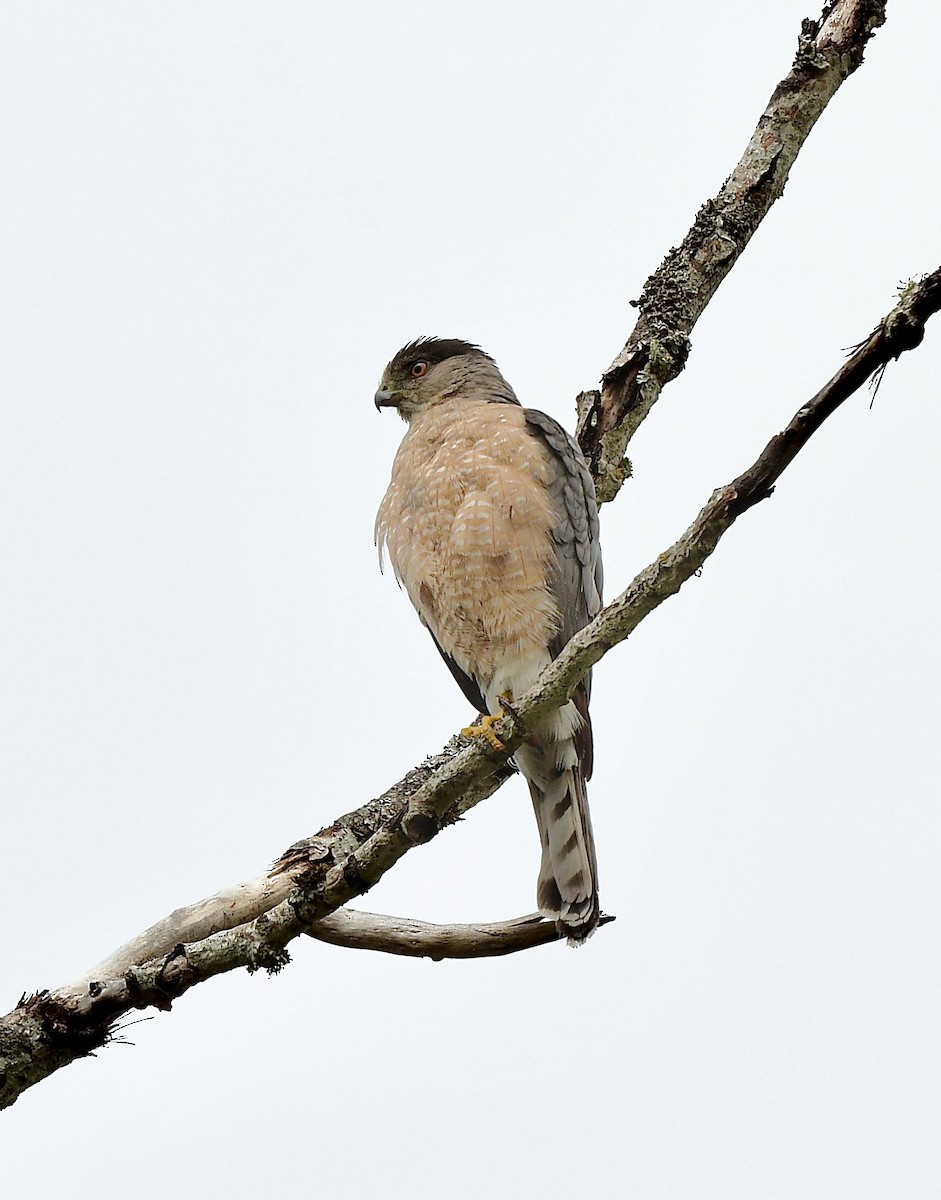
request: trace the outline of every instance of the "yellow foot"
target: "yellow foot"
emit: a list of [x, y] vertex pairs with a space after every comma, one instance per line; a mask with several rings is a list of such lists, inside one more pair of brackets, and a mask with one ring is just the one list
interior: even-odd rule
[[489, 715], [483, 715], [478, 724], [463, 728], [461, 732], [462, 736], [470, 738], [484, 736], [494, 750], [502, 752], [506, 748], [494, 732], [492, 726], [507, 714], [501, 705], [501, 712], [495, 716]]

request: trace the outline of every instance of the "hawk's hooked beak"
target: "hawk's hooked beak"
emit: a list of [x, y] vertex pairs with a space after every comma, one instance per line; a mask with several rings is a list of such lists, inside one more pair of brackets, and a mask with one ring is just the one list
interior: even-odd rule
[[382, 386], [375, 394], [374, 400], [377, 410], [381, 410], [382, 407], [397, 407], [400, 399], [400, 394]]

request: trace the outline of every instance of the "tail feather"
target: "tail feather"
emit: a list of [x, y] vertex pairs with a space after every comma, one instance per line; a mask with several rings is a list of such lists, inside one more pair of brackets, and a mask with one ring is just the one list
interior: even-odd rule
[[537, 888], [537, 904], [541, 913], [556, 922], [571, 944], [580, 944], [594, 931], [600, 915], [596, 856], [582, 764], [576, 742], [584, 739], [584, 733], [572, 727], [585, 719], [574, 713], [574, 706], [566, 706], [560, 713], [552, 715], [538, 732], [516, 751], [516, 760], [529, 785], [542, 847], [542, 856]]

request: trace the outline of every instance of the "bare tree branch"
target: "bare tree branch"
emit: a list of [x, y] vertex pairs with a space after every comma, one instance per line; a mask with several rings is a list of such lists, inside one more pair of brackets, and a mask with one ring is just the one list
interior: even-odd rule
[[[169, 954], [178, 943], [196, 943], [211, 936], [253, 922], [288, 901], [296, 885], [294, 876], [304, 872], [306, 879], [324, 878], [330, 869], [344, 863], [372, 836], [400, 819], [410, 797], [441, 768], [447, 765], [468, 741], [453, 737], [441, 753], [430, 756], [386, 792], [286, 850], [267, 874], [226, 889], [186, 907], [179, 908], [138, 935], [79, 977], [57, 990], [59, 997], [82, 996], [90, 982], [119, 978], [131, 969]], [[498, 788], [514, 771], [504, 760], [479, 786], [459, 798], [446, 823], [459, 818], [468, 809]]]
[[[553, 923], [545, 920], [537, 913], [502, 922], [469, 924], [437, 925], [412, 919], [363, 912], [345, 907], [314, 924], [305, 931], [309, 936], [334, 945], [416, 957], [429, 957], [435, 961], [500, 956], [558, 941], [564, 936]], [[602, 915], [599, 924], [609, 924], [615, 917]]]
[[878, 0], [838, 0], [827, 5], [819, 21], [804, 20], [792, 70], [776, 87], [741, 158], [716, 197], [703, 204], [681, 245], [671, 251], [646, 283], [636, 304], [641, 314], [627, 342], [602, 377], [601, 391], [582, 392], [578, 399], [578, 438], [592, 469], [601, 503], [612, 500], [631, 471], [625, 456], [627, 445], [658, 399], [662, 388], [683, 371], [690, 349], [690, 333], [716, 291], [783, 190], [790, 171], [810, 131], [843, 81], [861, 65], [866, 42], [885, 21], [885, 3]]
[[[511, 952], [557, 939], [554, 927], [535, 916], [492, 925], [438, 927], [403, 919], [336, 910], [371, 887], [410, 847], [428, 840], [491, 792], [512, 772], [506, 759], [545, 713], [564, 701], [586, 670], [699, 569], [732, 521], [771, 492], [777, 478], [827, 416], [875, 370], [920, 342], [925, 320], [941, 306], [941, 271], [906, 290], [897, 306], [837, 374], [768, 445], [754, 465], [711, 498], [687, 532], [575, 638], [534, 688], [496, 728], [506, 747], [501, 756], [481, 740], [469, 746], [457, 739], [385, 794], [289, 849], [266, 875], [171, 914], [67, 987], [26, 998], [0, 1024], [0, 1107], [11, 1103], [29, 1085], [108, 1042], [121, 1015], [135, 1008], [165, 1008], [196, 983], [239, 966], [277, 971], [287, 961], [286, 944], [301, 932], [342, 945], [433, 957], [470, 957]], [[602, 500], [615, 495], [625, 474], [623, 451], [665, 386], [684, 366], [692, 327], [786, 182], [788, 171], [812, 126], [839, 85], [860, 64], [866, 40], [885, 19], [884, 5], [865, 0], [836, 0], [817, 22], [804, 22], [795, 67], [776, 90], [741, 161], [716, 198], [703, 207], [685, 240], [647, 283], [639, 304], [642, 314], [626, 346], [604, 376], [602, 391], [580, 397], [580, 435], [593, 464]]]
[[[375, 883], [411, 847], [429, 839], [490, 792], [508, 771], [505, 760], [544, 714], [565, 701], [585, 672], [698, 570], [737, 517], [771, 494], [778, 478], [827, 417], [868, 379], [900, 354], [921, 344], [926, 320], [941, 307], [941, 268], [905, 289], [895, 307], [833, 377], [767, 445], [753, 465], [726, 486], [717, 490], [686, 532], [574, 638], [533, 688], [494, 728], [506, 747], [501, 755], [482, 738], [456, 751], [449, 747], [381, 798], [342, 818], [315, 838], [295, 845], [276, 863], [268, 882], [257, 880], [172, 915], [103, 964], [107, 971], [57, 991], [25, 998], [0, 1024], [0, 1107], [11, 1104], [25, 1088], [110, 1040], [115, 1020], [132, 1008], [170, 1008], [171, 1001], [202, 980], [238, 967], [279, 969], [287, 962], [286, 944]], [[117, 974], [122, 957], [161, 943], [179, 929], [205, 934], [142, 962], [132, 962]], [[231, 912], [244, 915], [260, 903], [273, 906], [233, 928], [227, 916], [212, 916], [212, 905], [224, 896]], [[518, 945], [508, 932], [505, 952], [555, 938], [537, 926], [519, 932]], [[385, 948], [393, 952], [412, 936], [390, 917]], [[328, 925], [327, 938], [353, 937], [353, 918]], [[384, 934], [377, 923], [360, 943], [376, 949]], [[451, 930], [455, 946], [474, 936]], [[441, 931], [429, 937], [429, 945], [442, 947]]]

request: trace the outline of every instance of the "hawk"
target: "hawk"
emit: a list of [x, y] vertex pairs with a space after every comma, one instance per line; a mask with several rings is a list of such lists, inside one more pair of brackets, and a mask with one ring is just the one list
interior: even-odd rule
[[[511, 703], [534, 684], [539, 674], [601, 607], [602, 572], [594, 485], [578, 445], [551, 416], [522, 406], [492, 358], [475, 345], [458, 339], [420, 338], [402, 348], [385, 368], [375, 398], [376, 408], [393, 407], [408, 424], [375, 525], [381, 563], [384, 548], [396, 574], [464, 694], [484, 718], [472, 731], [495, 739], [488, 723], [502, 714], [501, 699]], [[592, 772], [592, 734], [588, 711], [590, 675], [577, 687], [571, 700], [543, 720], [515, 754], [515, 761], [529, 786], [543, 850], [536, 894], [538, 907], [574, 945], [589, 937], [599, 919], [597, 865], [585, 784]]]

